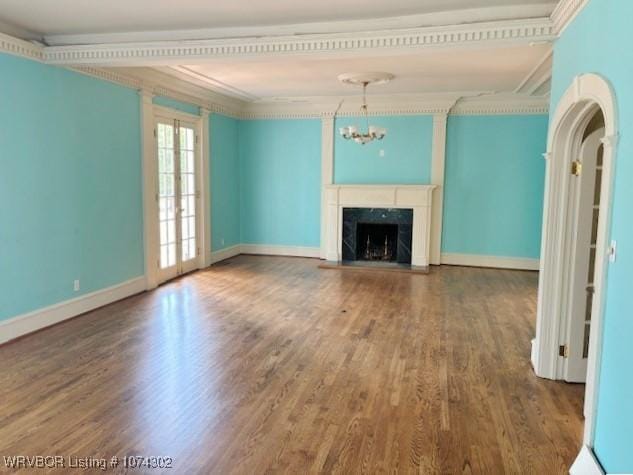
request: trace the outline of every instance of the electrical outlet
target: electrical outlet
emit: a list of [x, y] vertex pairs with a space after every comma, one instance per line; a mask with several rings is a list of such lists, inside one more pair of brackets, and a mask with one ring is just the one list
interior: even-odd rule
[[74, 280], [74, 282], [73, 287], [75, 292], [79, 291], [80, 289], [80, 280], [76, 279], [78, 280]]
[[379, 154], [380, 157], [385, 157], [385, 151], [384, 149], [380, 149]]
[[225, 239], [223, 238], [221, 238], [221, 244], [223, 247], [225, 243]]

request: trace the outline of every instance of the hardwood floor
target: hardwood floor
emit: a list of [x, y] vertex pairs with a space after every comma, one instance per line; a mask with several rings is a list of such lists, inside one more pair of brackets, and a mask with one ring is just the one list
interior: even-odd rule
[[[433, 268], [430, 275], [319, 270], [317, 259], [241, 256], [219, 265], [0, 347], [0, 455], [47, 455], [107, 457], [131, 455], [172, 457], [174, 467], [163, 472], [177, 474], [210, 473], [424, 473], [547, 474], [566, 473], [581, 444], [583, 386], [536, 379], [529, 362], [530, 340], [534, 335], [537, 273], [452, 267]], [[128, 473], [161, 473], [143, 467]]]

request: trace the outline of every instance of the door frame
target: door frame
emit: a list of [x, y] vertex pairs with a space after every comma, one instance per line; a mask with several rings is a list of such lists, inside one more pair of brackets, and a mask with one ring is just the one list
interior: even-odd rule
[[607, 80], [596, 74], [585, 74], [576, 77], [559, 102], [550, 124], [546, 159], [546, 172], [542, 243], [536, 333], [532, 354], [532, 362], [537, 375], [544, 378], [562, 379], [564, 357], [559, 356], [559, 347], [566, 323], [564, 319], [564, 289], [568, 287], [568, 266], [572, 249], [568, 244], [569, 224], [568, 193], [571, 176], [569, 167], [582, 142], [582, 135], [592, 116], [600, 109], [603, 113], [605, 125], [605, 136], [602, 140], [603, 146], [603, 170], [598, 239], [596, 247], [595, 290], [592, 312], [586, 387], [585, 395], [587, 412], [582, 450], [579, 458], [591, 452], [594, 440], [597, 402], [597, 389], [599, 384], [604, 305], [609, 257], [609, 241], [614, 170], [618, 134], [616, 100], [613, 90]]
[[153, 93], [141, 89], [141, 109], [143, 157], [143, 197], [144, 247], [146, 290], [150, 290], [159, 286], [159, 256], [158, 189], [157, 146], [157, 140], [155, 136], [155, 128], [156, 120], [160, 117], [180, 120], [195, 125], [195, 133], [198, 138], [196, 145], [196, 154], [199, 158], [196, 162], [196, 187], [200, 192], [198, 212], [199, 216], [197, 227], [199, 239], [200, 251], [197, 257], [195, 268], [200, 269], [209, 265], [208, 258], [211, 251], [211, 224], [209, 194], [210, 179], [208, 135], [203, 132], [208, 131], [208, 111], [201, 109], [201, 115], [195, 115], [153, 104]]

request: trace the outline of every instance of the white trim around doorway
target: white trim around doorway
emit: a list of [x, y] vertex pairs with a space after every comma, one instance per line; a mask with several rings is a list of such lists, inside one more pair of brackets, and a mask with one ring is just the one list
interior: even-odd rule
[[195, 126], [196, 142], [196, 153], [199, 158], [196, 162], [196, 185], [200, 191], [197, 203], [199, 208], [198, 231], [200, 251], [197, 257], [196, 270], [211, 265], [211, 228], [210, 203], [208, 199], [210, 195], [210, 164], [208, 138], [208, 111], [201, 108], [201, 115], [190, 114], [154, 104], [152, 103], [153, 96], [150, 92], [140, 91], [142, 112], [143, 170], [144, 247], [146, 290], [156, 288], [159, 283], [158, 255], [158, 204], [157, 200], [158, 182], [156, 159], [156, 149], [155, 126], [157, 117], [165, 117], [190, 123]]
[[585, 399], [586, 416], [583, 446], [574, 467], [578, 468], [587, 458], [587, 450], [592, 455], [596, 419], [597, 399], [597, 389], [599, 384], [604, 305], [610, 251], [609, 238], [613, 183], [613, 174], [616, 155], [617, 131], [616, 98], [608, 81], [596, 74], [584, 74], [576, 78], [560, 100], [550, 125], [548, 144], [544, 206], [542, 256], [540, 271], [536, 337], [533, 350], [533, 362], [535, 371], [538, 376], [551, 379], [561, 379], [563, 375], [563, 357], [559, 355], [559, 348], [562, 343], [564, 325], [563, 304], [563, 290], [566, 286], [569, 275], [565, 273], [566, 256], [571, 250], [565, 245], [567, 236], [567, 188], [571, 174], [569, 168], [575, 148], [581, 142], [584, 129], [593, 114], [600, 109], [604, 115], [605, 127], [601, 200], [600, 205], [596, 259], [595, 290], [592, 314]]

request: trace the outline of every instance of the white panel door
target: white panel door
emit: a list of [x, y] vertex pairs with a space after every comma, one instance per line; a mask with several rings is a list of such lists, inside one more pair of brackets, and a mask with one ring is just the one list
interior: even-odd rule
[[586, 382], [587, 371], [589, 336], [593, 302], [597, 231], [598, 226], [602, 169], [602, 150], [601, 139], [604, 135], [604, 129], [600, 129], [587, 137], [582, 145], [579, 159], [581, 167], [579, 176], [575, 177], [576, 182], [573, 191], [576, 202], [575, 218], [577, 232], [575, 236], [573, 253], [574, 259], [571, 279], [570, 306], [570, 317], [568, 321], [568, 352], [565, 364], [565, 380], [569, 382]]
[[189, 272], [197, 268], [197, 259], [199, 254], [198, 235], [198, 196], [196, 171], [197, 167], [195, 139], [195, 130], [193, 125], [180, 123], [178, 131], [179, 141], [178, 151], [180, 159], [178, 174], [179, 204], [177, 211], [179, 218], [178, 230], [179, 234], [178, 239], [179, 248], [178, 253], [181, 268], [180, 273]]
[[158, 172], [158, 191], [157, 195], [159, 218], [159, 281], [162, 282], [198, 268], [199, 245], [198, 240], [199, 232], [198, 205], [199, 193], [197, 187], [197, 151], [194, 125], [166, 118], [158, 118], [156, 125]]

